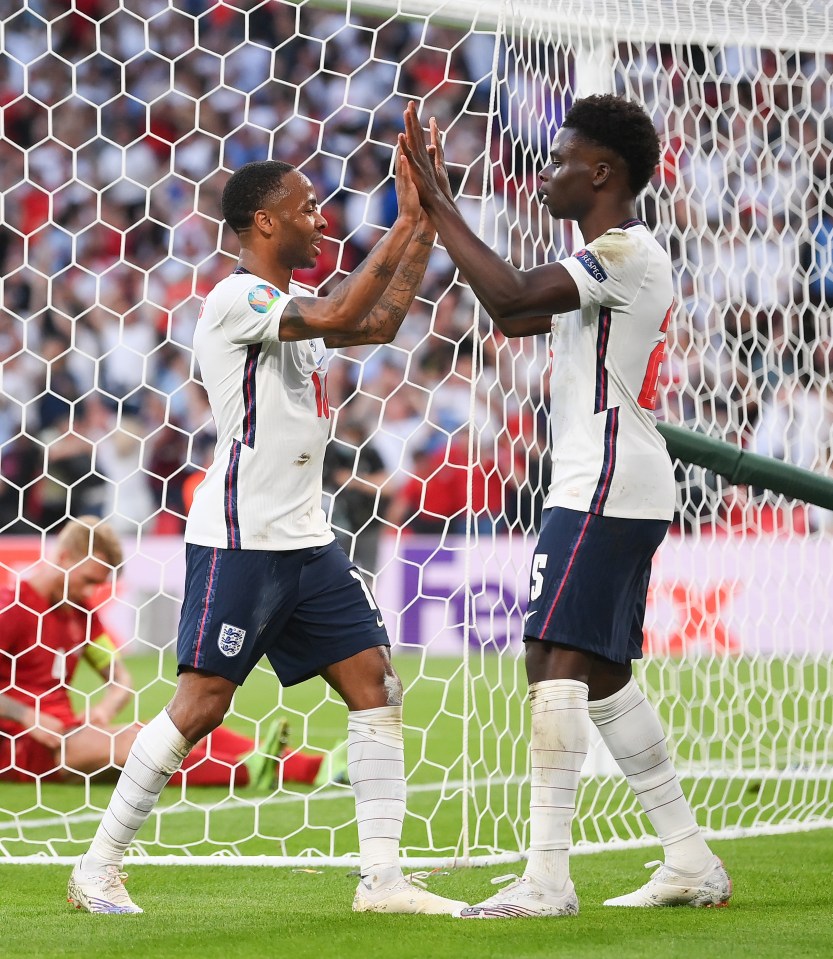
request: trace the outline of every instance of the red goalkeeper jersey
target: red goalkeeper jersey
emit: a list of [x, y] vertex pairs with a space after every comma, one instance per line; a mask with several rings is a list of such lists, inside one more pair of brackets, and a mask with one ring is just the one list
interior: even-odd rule
[[[78, 724], [68, 693], [68, 685], [82, 656], [88, 657], [97, 669], [102, 669], [101, 656], [111, 656], [113, 647], [97, 614], [66, 605], [53, 610], [49, 601], [25, 581], [20, 584], [19, 600], [12, 588], [0, 588], [0, 692], [34, 708], [39, 701], [41, 711], [56, 717], [69, 726]], [[23, 727], [11, 720], [0, 719], [0, 731], [12, 734], [20, 733]]]

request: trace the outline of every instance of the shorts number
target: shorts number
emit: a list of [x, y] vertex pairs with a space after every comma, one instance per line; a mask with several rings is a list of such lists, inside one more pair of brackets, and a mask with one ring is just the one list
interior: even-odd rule
[[357, 580], [363, 591], [371, 609], [378, 610], [378, 607], [368, 586], [358, 571], [354, 569], [350, 569], [349, 572], [352, 577]]
[[538, 553], [533, 556], [533, 561], [531, 577], [530, 601], [534, 601], [541, 595], [543, 588], [543, 576], [541, 571], [546, 568], [548, 558], [547, 554]]
[[658, 383], [665, 352], [666, 344], [665, 336], [671, 317], [673, 305], [669, 308], [659, 329], [663, 336], [660, 342], [656, 344], [649, 357], [645, 374], [637, 402], [640, 407], [653, 411], [656, 406]]

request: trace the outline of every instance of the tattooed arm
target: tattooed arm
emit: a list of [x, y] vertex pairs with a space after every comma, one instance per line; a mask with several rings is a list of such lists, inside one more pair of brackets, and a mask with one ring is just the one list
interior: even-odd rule
[[[400, 277], [397, 283], [401, 285], [400, 266], [411, 243], [420, 214], [419, 199], [404, 160], [397, 154], [396, 188], [399, 211], [396, 221], [384, 237], [379, 241], [360, 265], [325, 297], [295, 296], [289, 301], [280, 318], [279, 339], [285, 341], [324, 337], [328, 345], [337, 341], [341, 344], [377, 341], [358, 334], [365, 324], [373, 325], [371, 315], [396, 278]], [[417, 282], [407, 301], [409, 306], [416, 290]], [[394, 295], [394, 308], [399, 298]]]
[[324, 340], [327, 347], [338, 347], [391, 342], [396, 335], [422, 282], [437, 233], [431, 225], [427, 215], [422, 215], [405, 252], [389, 284], [376, 305], [353, 332], [327, 335]]

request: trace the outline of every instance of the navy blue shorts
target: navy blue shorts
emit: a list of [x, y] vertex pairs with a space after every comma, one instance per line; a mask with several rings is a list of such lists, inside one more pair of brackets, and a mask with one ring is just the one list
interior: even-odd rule
[[542, 527], [532, 564], [530, 583], [530, 599], [525, 620], [524, 639], [541, 640], [596, 654], [608, 660], [623, 664], [642, 658], [643, 625], [652, 558], [671, 524], [665, 521], [608, 517], [562, 508], [555, 508], [544, 512]]
[[232, 550], [187, 544], [185, 593], [180, 618], [177, 647], [179, 671], [188, 667], [204, 670], [240, 685], [265, 654], [283, 686], [295, 685], [317, 674], [324, 668], [369, 648], [390, 645], [385, 625], [366, 584], [339, 544], [334, 541], [326, 546], [284, 551]]

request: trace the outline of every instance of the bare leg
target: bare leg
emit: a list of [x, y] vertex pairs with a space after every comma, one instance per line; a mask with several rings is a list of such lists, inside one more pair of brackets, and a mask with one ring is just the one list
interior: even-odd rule
[[347, 659], [327, 667], [320, 673], [326, 682], [339, 694], [351, 711], [402, 705], [402, 688], [401, 683], [392, 665], [389, 647], [380, 646], [365, 650]]
[[221, 724], [229, 708], [237, 686], [231, 681], [219, 676], [195, 670], [185, 670], [179, 675], [176, 689], [173, 698], [165, 709], [179, 731], [189, 742], [194, 743], [206, 736]]
[[586, 683], [590, 700], [605, 698], [612, 695], [625, 686], [633, 676], [630, 664], [618, 664], [591, 653], [539, 641], [527, 641], [526, 646], [526, 657], [525, 662], [528, 680], [530, 684], [547, 680], [570, 679]]

